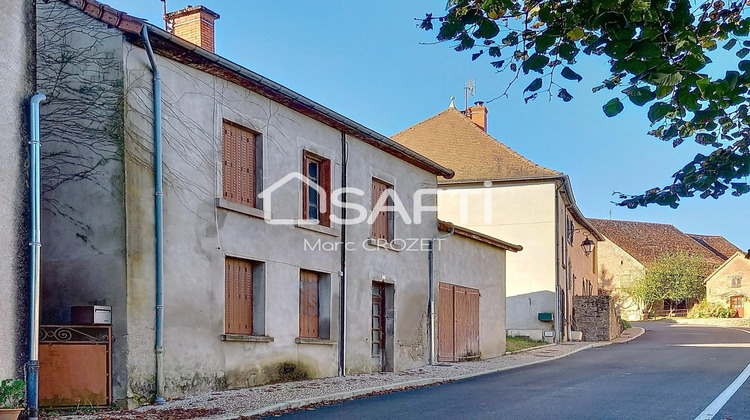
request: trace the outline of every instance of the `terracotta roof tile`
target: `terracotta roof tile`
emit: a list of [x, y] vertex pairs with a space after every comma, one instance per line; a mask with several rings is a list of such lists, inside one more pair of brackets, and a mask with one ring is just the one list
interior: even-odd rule
[[687, 235], [700, 244], [705, 247], [718, 256], [723, 260], [726, 260], [737, 252], [742, 252], [739, 248], [720, 235], [710, 235], [688, 234]]
[[549, 177], [562, 176], [560, 172], [537, 165], [486, 133], [460, 111], [452, 107], [434, 116], [392, 136], [391, 138], [442, 165], [453, 169], [456, 174], [452, 181], [516, 179], [517, 178]]
[[661, 256], [667, 253], [684, 252], [695, 255], [700, 255], [709, 266], [711, 271], [723, 263], [723, 259], [682, 232], [673, 225], [667, 224], [599, 219], [588, 219], [607, 238], [648, 268]]

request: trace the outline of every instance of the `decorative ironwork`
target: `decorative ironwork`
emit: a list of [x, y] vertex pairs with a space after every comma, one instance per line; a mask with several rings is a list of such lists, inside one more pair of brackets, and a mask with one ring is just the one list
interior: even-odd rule
[[75, 343], [93, 343], [100, 342], [103, 344], [108, 344], [110, 339], [111, 331], [111, 326], [85, 326], [43, 325], [40, 328], [40, 343], [56, 343], [60, 342]]

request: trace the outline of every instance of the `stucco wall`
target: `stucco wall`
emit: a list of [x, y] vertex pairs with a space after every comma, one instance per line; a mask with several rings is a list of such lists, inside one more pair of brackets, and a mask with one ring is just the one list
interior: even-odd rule
[[[165, 239], [165, 371], [167, 392], [170, 396], [210, 389], [254, 385], [268, 381], [281, 362], [294, 363], [313, 377], [336, 375], [338, 345], [295, 344], [298, 333], [300, 268], [326, 273], [331, 277], [331, 340], [339, 341], [339, 288], [340, 252], [331, 249], [339, 240], [337, 227], [325, 234], [293, 226], [270, 225], [260, 218], [216, 206], [216, 198], [221, 196], [221, 163], [222, 119], [226, 119], [259, 133], [263, 140], [263, 184], [268, 187], [301, 167], [303, 149], [332, 160], [334, 188], [341, 180], [341, 133], [236, 85], [166, 59], [157, 58], [164, 91]], [[153, 375], [153, 234], [151, 141], [151, 76], [144, 50], [128, 45], [124, 52], [126, 64], [126, 141], [128, 285], [128, 323], [133, 337], [129, 340], [130, 397], [150, 393]], [[393, 368], [398, 371], [426, 363], [427, 253], [423, 250], [396, 251], [363, 246], [372, 229], [366, 224], [347, 227], [347, 240], [353, 248], [348, 254], [347, 325], [347, 371], [352, 372], [372, 371], [370, 343], [372, 281], [385, 282], [394, 290]], [[275, 339], [269, 343], [226, 342], [220, 339], [224, 325], [224, 256], [236, 256], [265, 264], [265, 335]], [[365, 192], [364, 196], [351, 195], [349, 201], [370, 208], [371, 181], [374, 176], [392, 184], [407, 208], [412, 208], [412, 191], [424, 187], [435, 187], [435, 176], [355, 139], [347, 137], [349, 162], [348, 184]], [[294, 180], [279, 187], [264, 204], [274, 220], [301, 218], [301, 182]], [[396, 239], [429, 238], [437, 234], [436, 214], [432, 213], [419, 226], [395, 218]], [[320, 240], [323, 248], [305, 249], [305, 240], [314, 246]]]
[[33, 93], [34, 39], [33, 24], [33, 2], [29, 0], [4, 2], [0, 22], [4, 35], [4, 42], [0, 43], [0, 85], [4, 87], [0, 91], [0, 118], [2, 129], [0, 133], [0, 178], [0, 195], [4, 198], [0, 209], [0, 319], [0, 378], [23, 377], [22, 368], [26, 356], [27, 316], [27, 303], [28, 261], [27, 196], [28, 100]]
[[631, 256], [610, 240], [597, 243], [597, 256], [599, 267], [599, 286], [601, 293], [611, 295], [616, 299], [616, 303], [620, 310], [620, 316], [624, 319], [633, 320], [641, 318], [641, 310], [636, 303], [627, 298], [626, 294], [622, 291], [622, 287], [627, 285], [632, 281], [636, 280], [645, 274], [645, 267]]
[[506, 345], [505, 310], [505, 269], [506, 251], [456, 234], [435, 243], [435, 292], [437, 313], [440, 307], [438, 288], [438, 283], [443, 282], [466, 287], [478, 289], [480, 293], [479, 312], [479, 338], [480, 350], [482, 358], [489, 358], [504, 355]]
[[[709, 302], [719, 303], [726, 307], [729, 307], [731, 297], [736, 296], [745, 296], [744, 309], [744, 317], [750, 317], [750, 261], [741, 255], [737, 255], [711, 275], [706, 283], [707, 291], [706, 297]], [[732, 287], [732, 277], [740, 277], [740, 287]]]
[[506, 326], [510, 334], [530, 335], [541, 339], [543, 330], [553, 330], [552, 322], [538, 322], [538, 312], [555, 312], [555, 193], [555, 185], [552, 181], [540, 183], [496, 184], [487, 189], [483, 186], [454, 186], [442, 185], [438, 201], [440, 218], [512, 243], [523, 244], [523, 251], [507, 255], [506, 316]]
[[91, 18], [63, 3], [39, 1], [37, 8], [38, 52], [37, 74], [39, 90], [44, 91], [49, 100], [42, 108], [41, 136], [43, 201], [42, 230], [42, 322], [50, 324], [70, 324], [70, 305], [112, 305], [113, 327], [113, 383], [116, 398], [124, 397], [127, 331], [125, 320], [124, 197], [122, 154], [122, 37], [119, 31]]

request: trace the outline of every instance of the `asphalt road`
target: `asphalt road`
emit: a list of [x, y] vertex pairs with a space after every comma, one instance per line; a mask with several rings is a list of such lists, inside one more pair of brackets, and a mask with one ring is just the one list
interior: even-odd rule
[[[372, 397], [285, 415], [286, 419], [543, 419], [694, 419], [726, 389], [750, 363], [750, 330], [681, 325], [664, 322], [649, 322], [636, 325], [646, 328], [647, 333], [632, 342], [586, 350], [562, 359], [437, 386]], [[750, 379], [735, 392], [713, 419], [750, 420]]]

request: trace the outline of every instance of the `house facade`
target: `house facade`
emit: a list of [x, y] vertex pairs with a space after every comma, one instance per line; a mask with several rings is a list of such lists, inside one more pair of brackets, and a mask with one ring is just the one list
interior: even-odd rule
[[537, 339], [566, 340], [571, 328], [573, 296], [597, 294], [597, 269], [594, 252], [585, 253], [580, 245], [588, 237], [593, 243], [600, 239], [598, 232], [585, 218], [576, 205], [569, 178], [563, 173], [536, 165], [486, 133], [487, 110], [482, 103], [463, 112], [456, 110], [454, 106], [393, 136], [395, 140], [456, 171], [456, 177], [439, 182], [440, 191], [438, 197], [439, 217], [485, 234], [522, 244], [525, 250], [507, 257], [506, 324], [507, 334], [528, 336]]
[[730, 257], [706, 279], [706, 298], [708, 302], [716, 303], [729, 308], [735, 309], [739, 318], [746, 318], [750, 317], [750, 253], [737, 252]]
[[33, 1], [15, 1], [4, 5], [4, 10], [0, 17], [0, 22], [8, 38], [0, 47], [3, 58], [0, 68], [0, 100], [4, 105], [0, 110], [0, 118], [3, 122], [3, 129], [0, 133], [0, 146], [4, 152], [0, 156], [0, 191], [3, 197], [3, 204], [0, 208], [0, 300], [2, 306], [0, 320], [0, 378], [24, 378], [23, 367], [26, 362], [28, 329], [28, 292], [29, 276], [28, 257], [29, 241], [28, 218], [28, 181], [29, 101], [34, 92], [33, 68], [34, 64], [33, 45]]
[[[268, 382], [351, 373], [404, 370], [427, 364], [430, 353], [429, 268], [426, 243], [442, 234], [435, 211], [424, 211], [418, 224], [393, 208], [435, 207], [435, 196], [416, 192], [436, 189], [438, 177], [452, 177], [451, 170], [339, 114], [213, 53], [213, 25], [220, 15], [198, 5], [172, 14], [174, 35], [94, 1], [72, 2], [62, 0], [38, 3], [38, 80], [50, 98], [41, 115], [46, 171], [43, 277], [43, 322], [53, 324], [69, 323], [71, 305], [111, 305], [114, 342], [112, 376], [115, 399], [141, 403], [153, 397], [160, 374], [165, 398], [200, 391], [251, 386]], [[481, 353], [492, 355], [503, 354], [505, 337], [493, 337], [498, 328], [504, 330], [504, 319], [492, 319], [504, 312], [503, 254], [521, 247], [503, 242], [484, 242], [451, 238], [453, 252], [435, 251], [436, 267], [448, 260], [477, 271], [462, 278], [441, 273], [433, 291], [437, 295], [441, 281], [478, 290], [483, 294], [479, 307]], [[155, 196], [163, 199], [163, 341], [159, 349], [155, 321], [158, 221], [154, 208]], [[163, 194], [156, 189], [154, 123], [161, 122], [163, 145]], [[189, 28], [175, 24], [187, 15], [201, 25], [200, 36], [192, 39]], [[161, 118], [154, 106], [154, 68], [161, 80]], [[153, 64], [144, 48], [144, 26], [155, 54]], [[475, 254], [494, 255], [487, 264], [476, 264]], [[367, 221], [351, 224], [340, 222], [360, 216]], [[335, 193], [341, 186], [350, 189], [345, 195]]]
[[589, 219], [607, 239], [599, 244], [598, 260], [600, 288], [610, 294], [617, 297], [623, 318], [633, 320], [641, 319], [643, 308], [627, 297], [623, 290], [646, 273], [651, 265], [662, 256], [671, 253], [684, 252], [702, 257], [709, 270], [706, 275], [725, 261], [718, 249], [726, 252], [727, 248], [733, 245], [724, 239], [720, 241], [712, 238], [713, 250], [705, 246], [706, 240], [702, 242], [695, 239], [698, 235], [687, 235], [672, 225], [655, 223], [599, 219]]

